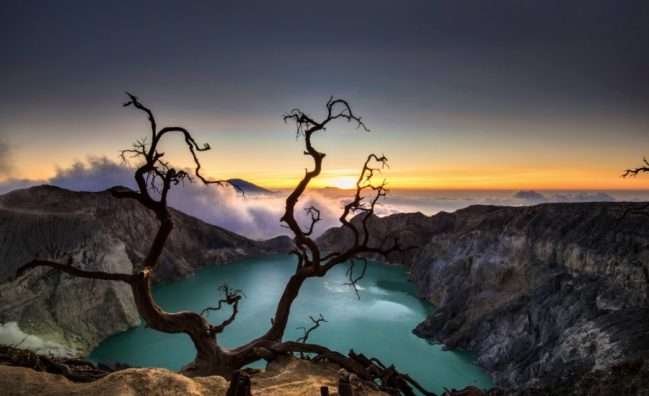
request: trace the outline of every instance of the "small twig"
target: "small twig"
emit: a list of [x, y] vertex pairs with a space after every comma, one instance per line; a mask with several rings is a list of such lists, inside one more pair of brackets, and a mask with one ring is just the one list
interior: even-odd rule
[[[350, 266], [346, 272], [346, 274], [350, 281], [343, 284], [347, 286], [352, 286], [355, 292], [358, 299], [360, 300], [360, 294], [358, 289], [357, 284], [365, 275], [367, 267], [368, 262], [366, 258], [359, 258], [355, 257], [349, 260]], [[363, 266], [360, 275], [354, 277], [354, 268], [355, 260], [362, 262]]]
[[310, 333], [314, 330], [319, 327], [322, 322], [326, 323], [327, 321], [323, 316], [321, 312], [318, 319], [311, 316], [309, 316], [310, 320], [313, 322], [313, 326], [308, 329], [305, 328], [307, 327], [299, 327], [296, 329], [301, 329], [304, 331], [304, 335], [296, 340], [298, 342], [306, 343], [307, 340]]
[[310, 236], [312, 233], [314, 229], [315, 224], [320, 221], [321, 221], [321, 211], [313, 206], [310, 207], [305, 209], [305, 210], [310, 217], [311, 219], [311, 223], [309, 226], [308, 231], [304, 232], [306, 236]]
[[623, 178], [628, 177], [636, 177], [639, 173], [648, 172], [649, 172], [649, 161], [645, 158], [647, 157], [643, 157], [643, 160], [644, 166], [639, 167], [631, 169], [626, 169], [624, 174], [622, 176]]
[[231, 316], [220, 324], [215, 326], [215, 325], [210, 326], [210, 330], [215, 334], [221, 333], [226, 327], [234, 321], [238, 312], [238, 304], [241, 298], [246, 296], [241, 290], [231, 288], [226, 282], [223, 285], [219, 286], [218, 291], [224, 295], [224, 298], [218, 301], [218, 305], [214, 307], [208, 307], [202, 310], [200, 314], [203, 316], [208, 317], [210, 311], [217, 311], [221, 309], [224, 303], [225, 304], [232, 306], [232, 311]]

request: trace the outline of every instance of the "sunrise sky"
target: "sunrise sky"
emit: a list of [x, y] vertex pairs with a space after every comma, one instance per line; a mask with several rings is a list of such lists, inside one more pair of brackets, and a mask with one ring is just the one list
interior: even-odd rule
[[[340, 122], [315, 139], [318, 150], [328, 153], [320, 185], [344, 186], [356, 173], [369, 152], [385, 153], [392, 167], [386, 174], [392, 188], [472, 189], [647, 189], [649, 178], [621, 179], [623, 169], [640, 165], [644, 155], [649, 155], [649, 1], [382, 1], [215, 1], [97, 2], [67, 1], [3, 1], [0, 7], [0, 180], [52, 178], [57, 171], [92, 156], [118, 161], [118, 151], [148, 133], [144, 114], [122, 107], [127, 89], [154, 111], [161, 125], [179, 125], [190, 129], [197, 140], [211, 143], [213, 150], [202, 155], [203, 167], [215, 178], [243, 178], [269, 188], [293, 186], [308, 164], [293, 127], [282, 122], [282, 114], [298, 107], [318, 118], [330, 94], [347, 99], [372, 131], [367, 133]], [[189, 160], [171, 145], [167, 155], [182, 167]]]

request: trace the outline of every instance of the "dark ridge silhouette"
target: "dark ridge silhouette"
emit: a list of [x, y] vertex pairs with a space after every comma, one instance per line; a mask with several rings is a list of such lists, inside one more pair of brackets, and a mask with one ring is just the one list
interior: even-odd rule
[[227, 182], [239, 190], [246, 194], [272, 194], [275, 192], [259, 186], [255, 184], [245, 180], [237, 178], [229, 179], [228, 178]]

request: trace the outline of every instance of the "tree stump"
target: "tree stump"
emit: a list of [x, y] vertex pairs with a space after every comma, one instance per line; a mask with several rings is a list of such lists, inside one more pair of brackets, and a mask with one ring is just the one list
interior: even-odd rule
[[251, 383], [249, 375], [244, 372], [238, 370], [233, 373], [230, 383], [230, 385], [226, 393], [226, 396], [252, 396], [251, 391]]

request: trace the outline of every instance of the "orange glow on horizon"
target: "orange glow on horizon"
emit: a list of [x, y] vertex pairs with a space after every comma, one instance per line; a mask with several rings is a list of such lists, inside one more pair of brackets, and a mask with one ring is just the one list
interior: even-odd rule
[[327, 179], [320, 180], [319, 184], [321, 185], [334, 187], [342, 189], [354, 189], [357, 182], [357, 178], [350, 176], [344, 176], [340, 177], [336, 177]]
[[[649, 179], [645, 181], [628, 179], [618, 180], [614, 178], [602, 181], [584, 180], [563, 180], [559, 182], [555, 180], [501, 180], [494, 178], [467, 178], [463, 179], [455, 178], [440, 178], [436, 179], [428, 178], [419, 179], [405, 177], [407, 178], [388, 178], [387, 183], [387, 189], [420, 190], [645, 190], [649, 189]], [[289, 189], [295, 187], [301, 179], [289, 179], [257, 180], [253, 178], [246, 178], [250, 181], [265, 188], [274, 189]], [[346, 179], [340, 182], [335, 179], [314, 180], [309, 187], [314, 188], [335, 187], [341, 189], [354, 189], [355, 179], [351, 182]]]
[[[573, 170], [534, 171], [509, 174], [496, 171], [490, 172], [484, 171], [479, 174], [472, 175], [461, 172], [429, 173], [419, 171], [412, 175], [386, 175], [387, 187], [391, 189], [424, 190], [575, 190], [644, 190], [649, 189], [649, 177], [625, 178], [611, 172], [577, 172]], [[253, 174], [249, 174], [245, 179], [266, 188], [285, 189], [295, 187], [302, 177], [287, 178], [279, 175], [275, 178], [271, 177], [258, 178]], [[336, 187], [342, 189], [353, 189], [358, 176], [339, 176], [329, 177], [325, 176], [313, 180], [309, 187], [313, 188]]]
[[[622, 178], [620, 169], [601, 168], [597, 169], [572, 167], [541, 167], [535, 168], [496, 166], [483, 166], [477, 169], [455, 167], [448, 165], [435, 169], [400, 169], [396, 171], [389, 169], [376, 177], [375, 182], [379, 183], [385, 178], [388, 189], [429, 190], [645, 190], [649, 189], [649, 175], [640, 174], [638, 177]], [[287, 189], [295, 187], [304, 175], [304, 170], [288, 169], [276, 169], [264, 171], [241, 171], [231, 168], [223, 171], [208, 172], [207, 176], [217, 179], [241, 178], [268, 189]], [[356, 169], [324, 169], [322, 174], [310, 183], [310, 188], [336, 187], [342, 189], [353, 189], [358, 177]], [[43, 181], [55, 176], [56, 170], [54, 166], [28, 162], [25, 167], [17, 168], [12, 178]], [[75, 161], [70, 159], [68, 163], [62, 164], [60, 168], [67, 169]], [[0, 181], [10, 179], [0, 177]]]

